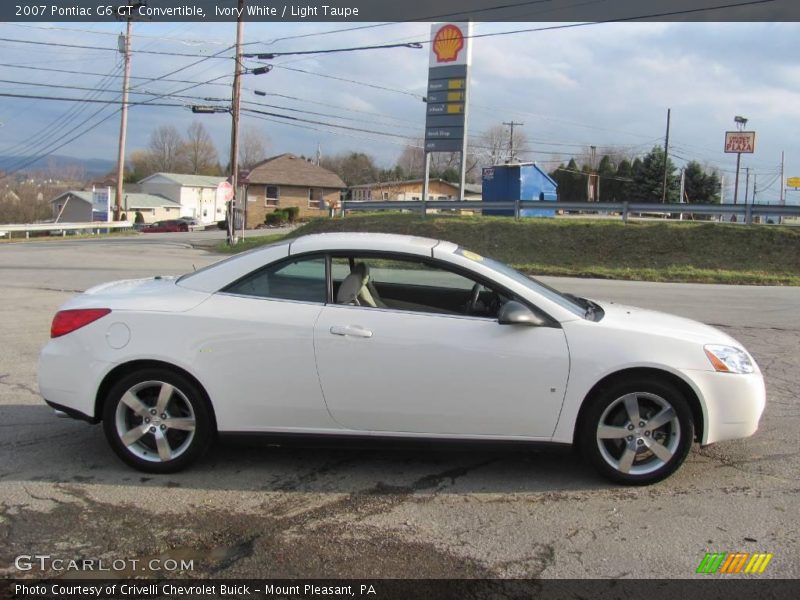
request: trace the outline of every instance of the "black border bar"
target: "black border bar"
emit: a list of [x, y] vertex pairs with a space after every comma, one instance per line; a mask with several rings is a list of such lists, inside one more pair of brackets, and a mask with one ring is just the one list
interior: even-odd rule
[[[455, 0], [307, 0], [246, 0], [246, 12], [243, 17], [246, 22], [414, 22], [454, 21], [499, 22], [570, 22], [685, 21], [800, 22], [800, 4], [795, 0]], [[129, 15], [137, 21], [168, 22], [229, 22], [237, 20], [238, 0], [1, 0], [0, 5], [0, 22], [113, 22], [127, 19]]]
[[531, 579], [503, 580], [394, 580], [354, 579], [324, 580], [189, 579], [165, 580], [20, 579], [0, 581], [0, 599], [41, 600], [47, 599], [80, 600], [95, 598], [146, 600], [161, 598], [227, 598], [245, 600], [289, 599], [316, 600], [379, 600], [520, 599], [575, 600], [579, 599], [608, 600], [643, 598], [650, 600], [670, 600], [694, 598], [705, 600], [785, 600], [797, 598], [798, 580], [764, 579], [759, 577], [710, 575], [697, 579], [675, 580], [640, 580], [626, 579], [578, 580]]

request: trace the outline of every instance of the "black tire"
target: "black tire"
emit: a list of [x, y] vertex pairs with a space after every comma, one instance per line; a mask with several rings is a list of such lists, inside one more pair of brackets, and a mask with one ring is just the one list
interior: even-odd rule
[[[213, 419], [206, 399], [195, 383], [177, 372], [160, 368], [147, 368], [128, 374], [115, 383], [104, 402], [103, 411], [103, 428], [108, 441], [115, 453], [128, 465], [147, 473], [171, 473], [181, 470], [201, 457], [209, 447], [214, 436]], [[159, 414], [159, 395], [162, 391], [167, 400]], [[130, 439], [123, 441], [126, 434]]]
[[[586, 401], [591, 402], [581, 420], [578, 432], [578, 442], [585, 458], [605, 477], [615, 482], [630, 485], [649, 485], [667, 478], [683, 463], [690, 450], [694, 437], [694, 426], [689, 403], [679, 389], [665, 381], [637, 378], [611, 385]], [[638, 422], [632, 423], [629, 407], [635, 404], [639, 412]], [[659, 425], [668, 416], [669, 421]], [[659, 419], [651, 423], [658, 413]]]

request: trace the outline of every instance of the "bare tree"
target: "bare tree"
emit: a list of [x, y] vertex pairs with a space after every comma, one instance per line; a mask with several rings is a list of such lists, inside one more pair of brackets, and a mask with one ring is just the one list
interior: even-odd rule
[[[510, 136], [510, 128], [500, 124], [495, 124], [488, 129], [480, 136], [476, 151], [482, 164], [487, 166], [496, 164], [500, 164], [512, 158], [510, 155], [511, 141]], [[524, 154], [528, 140], [526, 136], [520, 128], [515, 128], [513, 134], [513, 144], [515, 157]]]
[[218, 175], [220, 171], [218, 154], [211, 138], [203, 124], [198, 121], [194, 121], [188, 129], [185, 144], [185, 153], [189, 172], [193, 174], [212, 175]]
[[150, 172], [180, 172], [188, 168], [188, 164], [186, 148], [186, 142], [176, 128], [171, 125], [162, 125], [152, 132], [148, 146]]
[[267, 150], [269, 146], [269, 138], [259, 131], [254, 129], [248, 129], [244, 131], [239, 142], [239, 151], [238, 162], [239, 169], [248, 170], [266, 158]]
[[424, 174], [424, 160], [425, 162], [424, 152], [420, 142], [420, 146], [406, 146], [401, 153], [396, 162], [396, 165], [406, 178], [413, 179], [423, 178]]
[[335, 173], [348, 185], [356, 185], [368, 183], [373, 183], [379, 181], [381, 174], [380, 170], [376, 165], [373, 157], [362, 152], [345, 152], [328, 157], [322, 158], [320, 165], [325, 168]]

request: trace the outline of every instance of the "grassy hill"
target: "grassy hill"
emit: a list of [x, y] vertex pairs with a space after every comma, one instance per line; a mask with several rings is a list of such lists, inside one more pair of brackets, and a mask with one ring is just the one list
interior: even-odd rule
[[[540, 219], [515, 220], [501, 217], [467, 217], [431, 214], [425, 219], [413, 214], [376, 213], [350, 216], [343, 219], [317, 219], [292, 232], [291, 236], [322, 232], [364, 231], [409, 234], [449, 240], [479, 253], [501, 260], [531, 274], [657, 281], [701, 282], [773, 285], [800, 285], [800, 229], [784, 226], [752, 226], [681, 222], [628, 222], [605, 220]], [[263, 238], [250, 238], [232, 250], [239, 251], [276, 240], [277, 235]]]

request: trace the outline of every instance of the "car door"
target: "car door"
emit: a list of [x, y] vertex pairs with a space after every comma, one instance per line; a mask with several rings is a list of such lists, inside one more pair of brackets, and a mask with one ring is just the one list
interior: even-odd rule
[[329, 414], [323, 399], [317, 375], [313, 344], [313, 328], [327, 297], [325, 257], [314, 256], [298, 259], [288, 259], [257, 270], [226, 287], [191, 311], [192, 322], [203, 331], [196, 349], [195, 370], [202, 375], [210, 397], [214, 399], [217, 422], [221, 431], [258, 431], [327, 430], [340, 428]]
[[569, 355], [563, 330], [557, 326], [500, 325], [494, 316], [469, 314], [456, 303], [471, 297], [476, 281], [422, 258], [352, 256], [332, 261], [333, 292], [344, 287], [344, 271], [355, 270], [362, 263], [368, 266], [371, 306], [361, 298], [354, 304], [327, 304], [316, 322], [314, 337], [318, 372], [326, 402], [333, 417], [345, 427], [365, 431], [488, 436], [551, 437], [562, 405], [569, 367]]

